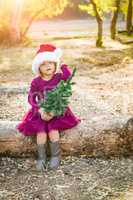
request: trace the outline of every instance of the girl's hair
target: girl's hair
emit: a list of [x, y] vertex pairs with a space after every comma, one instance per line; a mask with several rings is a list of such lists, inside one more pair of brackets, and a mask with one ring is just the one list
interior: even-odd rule
[[[57, 63], [56, 62], [52, 62], [55, 64], [55, 72], [57, 68]], [[42, 74], [40, 70], [40, 66], [39, 68], [39, 75], [42, 76]]]

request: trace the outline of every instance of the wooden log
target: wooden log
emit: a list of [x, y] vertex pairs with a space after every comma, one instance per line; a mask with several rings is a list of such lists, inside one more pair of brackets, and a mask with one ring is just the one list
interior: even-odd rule
[[18, 133], [18, 132], [15, 127], [18, 122], [10, 121], [1, 121], [0, 124], [0, 154], [3, 155], [19, 156], [23, 155], [23, 153], [27, 152], [27, 155], [32, 153], [33, 151], [34, 153], [35, 144], [32, 137], [28, 138], [24, 137], [22, 134]]
[[[112, 115], [102, 115], [94, 115], [89, 119], [83, 119], [81, 123], [77, 126], [71, 129], [60, 132], [60, 139], [61, 149], [62, 155], [76, 155], [83, 154], [89, 156], [97, 156], [95, 157], [104, 156], [108, 156], [106, 157], [115, 156], [132, 155], [133, 151], [133, 120], [128, 118], [130, 117], [116, 117]], [[0, 124], [0, 155], [13, 156], [31, 156], [31, 154], [36, 154], [36, 136], [32, 136], [25, 137], [15, 129], [17, 122], [1, 121]], [[48, 152], [49, 155], [49, 149]]]
[[28, 87], [10, 87], [0, 86], [0, 94], [9, 93], [19, 94], [23, 94], [28, 92]]

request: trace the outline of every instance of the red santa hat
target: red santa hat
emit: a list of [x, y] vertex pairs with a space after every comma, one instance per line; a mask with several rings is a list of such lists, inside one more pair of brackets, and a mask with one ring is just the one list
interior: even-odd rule
[[39, 74], [39, 68], [41, 64], [45, 61], [51, 61], [57, 63], [57, 67], [56, 71], [58, 71], [60, 64], [60, 59], [62, 55], [62, 50], [60, 48], [56, 48], [54, 45], [48, 44], [41, 44], [39, 48], [36, 53], [34, 60], [33, 58], [32, 69], [33, 73], [38, 74]]

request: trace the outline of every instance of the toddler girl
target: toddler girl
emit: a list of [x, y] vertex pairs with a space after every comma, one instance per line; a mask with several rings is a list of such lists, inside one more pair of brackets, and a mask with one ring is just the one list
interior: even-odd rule
[[45, 100], [45, 92], [52, 89], [62, 80], [66, 81], [70, 76], [72, 74], [71, 71], [66, 64], [60, 64], [60, 59], [62, 55], [62, 52], [60, 48], [56, 48], [53, 44], [41, 44], [34, 58], [32, 66], [32, 70], [36, 76], [31, 82], [30, 88], [28, 94], [28, 101], [31, 106], [31, 108], [24, 116], [21, 121], [16, 127], [23, 135], [28, 136], [36, 135], [37, 145], [38, 158], [36, 164], [37, 171], [44, 170], [47, 166], [46, 158], [47, 160], [46, 151], [46, 147], [47, 137], [49, 137], [49, 144], [50, 148], [51, 156], [49, 163], [49, 169], [56, 169], [59, 167], [61, 159], [59, 139], [60, 139], [59, 133], [63, 130], [72, 128], [82, 121], [81, 119], [75, 116], [68, 105], [67, 109], [64, 114], [60, 116], [54, 116], [54, 114], [50, 112], [50, 113], [43, 112], [39, 107], [38, 102], [43, 99]]

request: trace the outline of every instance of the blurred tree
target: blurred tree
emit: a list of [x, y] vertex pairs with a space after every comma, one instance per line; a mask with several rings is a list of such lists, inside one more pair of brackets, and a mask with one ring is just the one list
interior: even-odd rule
[[98, 47], [102, 47], [103, 43], [103, 17], [105, 12], [107, 13], [110, 9], [109, 4], [111, 0], [106, 0], [108, 1], [102, 0], [85, 0], [84, 3], [80, 4], [79, 7], [82, 10], [93, 16], [95, 16], [98, 24], [98, 32], [97, 36], [96, 45]]
[[68, 5], [69, 1], [70, 0], [48, 0], [50, 1], [44, 0], [39, 0], [37, 3], [36, 0], [30, 0], [25, 2], [25, 7], [24, 14], [26, 17], [26, 25], [24, 29], [23, 34], [24, 35], [26, 34], [30, 26], [33, 21], [33, 20], [46, 17], [53, 18], [51, 17], [56, 16], [62, 13], [67, 5]]
[[133, 0], [121, 0], [120, 9], [120, 10], [124, 15], [124, 20], [126, 20], [126, 32], [125, 30], [123, 31], [128, 33], [129, 36], [133, 30], [132, 24], [133, 14]]
[[[20, 42], [25, 38], [28, 31], [33, 21], [39, 17], [40, 15], [45, 16], [49, 16], [47, 17], [51, 18], [58, 15], [62, 13], [64, 9], [67, 5], [69, 1], [70, 0], [48, 0], [50, 1], [44, 0], [37, 0], [39, 1], [33, 0], [26, 1], [24, 0], [5, 0], [3, 4], [3, 0], [0, 4], [0, 43], [6, 42], [12, 44], [14, 44]], [[3, 22], [2, 18], [3, 19], [4, 17], [5, 21]]]
[[103, 37], [102, 39], [103, 35], [103, 21], [102, 14], [100, 14], [100, 10], [102, 11], [102, 7], [101, 6], [99, 11], [99, 9], [98, 5], [100, 5], [98, 1], [96, 3], [94, 0], [90, 0], [91, 5], [92, 4], [94, 12], [95, 12], [96, 19], [98, 24], [98, 33], [96, 42], [96, 46], [98, 47], [102, 47], [103, 43]]
[[98, 24], [98, 32], [97, 36], [96, 45], [97, 47], [101, 47], [103, 43], [103, 20], [105, 13], [109, 13], [112, 12], [111, 22], [110, 26], [111, 38], [114, 39], [116, 38], [116, 31], [117, 33], [116, 26], [119, 12], [123, 12], [126, 18], [126, 29], [129, 35], [130, 35], [133, 29], [132, 24], [132, 20], [133, 0], [94, 0], [84, 0], [79, 6], [79, 8], [83, 11], [84, 11], [93, 16], [95, 16], [96, 19]]
[[77, 18], [75, 19], [79, 18], [82, 19], [80, 18], [85, 18], [87, 17], [88, 19], [88, 15], [87, 13], [82, 11], [83, 10], [80, 10], [78, 6], [79, 6], [79, 4], [83, 3], [83, 0], [69, 0], [68, 6], [67, 6], [61, 15], [57, 16], [57, 18], [68, 19], [68, 18], [70, 19]]
[[114, 10], [112, 12], [111, 25], [110, 26], [111, 38], [114, 39], [116, 38], [116, 26], [118, 15], [120, 8], [120, 1], [122, 0], [112, 0], [111, 4], [112, 2], [112, 8], [115, 8], [111, 10]]
[[128, 35], [131, 35], [132, 29], [132, 19], [133, 15], [132, 17], [133, 8], [133, 4], [132, 0], [128, 0], [128, 5], [127, 14], [126, 27]]

